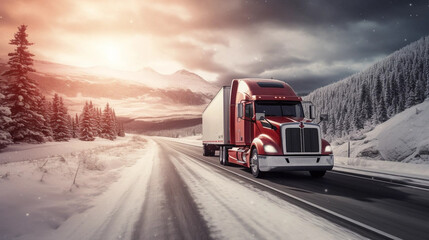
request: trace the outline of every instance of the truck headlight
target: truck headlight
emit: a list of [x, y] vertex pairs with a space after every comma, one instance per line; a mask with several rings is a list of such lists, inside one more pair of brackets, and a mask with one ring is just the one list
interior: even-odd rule
[[325, 148], [324, 152], [328, 153], [332, 153], [332, 147], [329, 145], [328, 144]]
[[271, 145], [264, 145], [264, 151], [267, 153], [277, 153], [277, 151], [275, 147]]

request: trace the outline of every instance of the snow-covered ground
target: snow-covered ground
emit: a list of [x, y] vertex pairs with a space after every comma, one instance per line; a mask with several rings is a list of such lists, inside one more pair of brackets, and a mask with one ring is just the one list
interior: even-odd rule
[[195, 136], [190, 136], [178, 138], [158, 137], [161, 138], [168, 139], [168, 140], [177, 142], [182, 143], [183, 143], [194, 146], [200, 147], [204, 146], [202, 144], [202, 135], [193, 135]]
[[128, 137], [122, 138], [118, 138], [114, 141], [106, 139], [100, 138], [96, 138], [95, 141], [90, 142], [82, 141], [76, 139], [72, 139], [67, 142], [49, 142], [42, 144], [30, 144], [26, 143], [16, 144], [10, 145], [0, 151], [0, 164], [19, 161], [40, 159], [48, 157], [52, 157], [61, 155], [70, 154], [79, 151], [91, 149], [99, 147], [115, 146], [119, 144], [125, 143], [129, 141], [132, 135], [128, 135]]
[[[0, 164], [0, 239], [70, 239], [66, 234], [73, 230], [74, 234], [81, 233], [92, 237], [90, 229], [103, 226], [109, 212], [104, 209], [119, 208], [118, 198], [126, 197], [131, 201], [140, 202], [144, 196], [139, 188], [138, 194], [129, 191], [135, 183], [144, 183], [148, 178], [152, 160], [145, 148], [149, 143], [144, 139], [138, 136], [129, 135], [115, 142], [100, 140], [89, 142], [72, 141], [67, 143], [52, 143], [36, 145], [27, 145], [11, 146], [7, 152], [0, 153], [1, 158], [12, 162]], [[128, 215], [120, 219], [124, 225], [118, 224], [109, 228], [113, 229], [125, 228], [131, 219], [128, 213], [135, 211], [134, 207], [139, 205], [135, 204], [129, 209], [122, 207], [121, 212]], [[92, 222], [89, 226], [81, 224], [84, 217]], [[129, 166], [147, 164], [147, 166], [136, 169]], [[51, 231], [57, 234], [64, 235], [51, 235]]]

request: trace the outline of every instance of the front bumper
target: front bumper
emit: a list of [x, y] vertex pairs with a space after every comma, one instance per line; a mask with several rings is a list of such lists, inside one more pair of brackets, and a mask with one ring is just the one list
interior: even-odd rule
[[299, 171], [317, 171], [332, 170], [334, 163], [334, 155], [303, 156], [276, 156], [262, 155], [258, 155], [259, 167], [260, 171], [274, 171], [278, 170]]

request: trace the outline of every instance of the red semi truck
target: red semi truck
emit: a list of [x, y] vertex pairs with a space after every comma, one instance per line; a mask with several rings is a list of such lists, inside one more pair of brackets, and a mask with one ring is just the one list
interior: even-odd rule
[[230, 86], [223, 87], [207, 106], [202, 115], [202, 123], [204, 156], [215, 156], [215, 150], [219, 150], [219, 160], [221, 164], [226, 165], [230, 163], [239, 165], [249, 168], [255, 177], [260, 177], [263, 172], [280, 170], [303, 171], [309, 171], [312, 177], [323, 177], [327, 170], [333, 169], [334, 159], [332, 149], [329, 143], [321, 137], [320, 126], [312, 122], [314, 118], [314, 106], [309, 105], [309, 117], [305, 119], [302, 98], [297, 96], [293, 89], [283, 81], [270, 79], [235, 79]]

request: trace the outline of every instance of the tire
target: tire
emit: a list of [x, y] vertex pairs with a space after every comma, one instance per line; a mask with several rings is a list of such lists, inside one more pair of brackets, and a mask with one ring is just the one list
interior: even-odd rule
[[230, 164], [228, 160], [228, 155], [229, 157], [228, 153], [228, 149], [229, 151], [230, 147], [224, 146], [223, 148], [224, 160], [224, 164], [225, 166], [229, 166]]
[[321, 178], [325, 175], [326, 171], [310, 171], [310, 175], [314, 178]]
[[221, 165], [224, 165], [224, 152], [223, 154], [224, 150], [224, 147], [222, 146], [220, 146], [219, 151], [219, 161]]
[[208, 146], [207, 145], [203, 145], [203, 156], [209, 156]]
[[229, 165], [228, 158], [228, 149], [230, 149], [225, 146], [221, 146], [219, 150], [219, 161], [221, 165], [225, 165], [225, 166]]
[[253, 149], [252, 152], [250, 160], [250, 168], [252, 175], [256, 178], [260, 178], [262, 177], [262, 173], [259, 168], [258, 154], [256, 149]]

